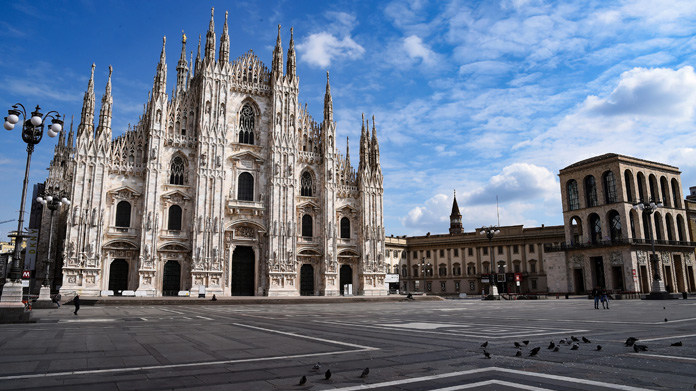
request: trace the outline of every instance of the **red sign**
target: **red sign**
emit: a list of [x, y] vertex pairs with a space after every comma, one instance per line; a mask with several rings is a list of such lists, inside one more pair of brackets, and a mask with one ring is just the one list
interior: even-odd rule
[[30, 279], [31, 275], [31, 271], [29, 270], [24, 270], [23, 273], [22, 278], [25, 279]]
[[515, 281], [517, 282], [521, 281], [521, 273], [515, 273]]
[[635, 276], [636, 276], [636, 269], [632, 269], [632, 275]]

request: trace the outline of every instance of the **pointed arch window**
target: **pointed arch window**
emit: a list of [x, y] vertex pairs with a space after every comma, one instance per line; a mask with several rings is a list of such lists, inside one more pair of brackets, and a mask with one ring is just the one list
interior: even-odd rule
[[341, 238], [346, 239], [350, 239], [350, 221], [347, 217], [343, 217], [341, 220], [340, 224], [341, 234]]
[[182, 211], [181, 207], [177, 205], [174, 205], [169, 208], [168, 215], [168, 230], [177, 230], [177, 231], [181, 230], [182, 216]]
[[313, 187], [311, 174], [306, 171], [302, 174], [301, 179], [301, 196], [305, 196], [310, 197], [312, 196], [312, 187]]
[[183, 158], [180, 156], [176, 156], [171, 160], [170, 167], [170, 184], [177, 185], [184, 185], [184, 180], [185, 164]]
[[307, 214], [304, 214], [302, 218], [302, 236], [305, 237], [312, 237], [313, 235], [313, 220], [311, 216]]
[[238, 180], [238, 194], [237, 199], [243, 201], [254, 201], [254, 180], [252, 175], [248, 172], [244, 172], [239, 175]]
[[254, 145], [254, 139], [255, 115], [253, 110], [250, 105], [246, 104], [242, 107], [240, 114], [239, 133], [239, 143], [249, 144]]
[[126, 227], [124, 228], [130, 227], [131, 215], [131, 204], [126, 201], [122, 201], [117, 204], [115, 226], [118, 227]]
[[577, 181], [571, 180], [567, 182], [567, 194], [568, 200], [569, 210], [575, 210], [579, 209], [579, 205], [578, 188]]

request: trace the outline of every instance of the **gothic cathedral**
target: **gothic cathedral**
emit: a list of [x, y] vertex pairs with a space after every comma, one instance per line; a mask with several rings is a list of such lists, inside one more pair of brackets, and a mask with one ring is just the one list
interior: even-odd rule
[[212, 14], [202, 54], [200, 35], [196, 59], [187, 61], [185, 34], [176, 70], [176, 85], [168, 96], [165, 38], [149, 98], [137, 125], [112, 140], [111, 67], [95, 130], [94, 64], [87, 87], [74, 146], [71, 126], [68, 143], [59, 147], [49, 169], [49, 181], [64, 181], [73, 202], [67, 216], [62, 265], [62, 291], [93, 295], [129, 292], [145, 296], [177, 295], [184, 290], [196, 294], [204, 286], [207, 294], [272, 296], [339, 295], [349, 283], [357, 295], [386, 295], [385, 279], [383, 211], [383, 182], [375, 123], [363, 120], [358, 171], [351, 165], [348, 147], [344, 155], [338, 152], [328, 71], [322, 121], [316, 122], [299, 102], [299, 87], [292, 28], [285, 68], [279, 28], [270, 71], [251, 50], [230, 63], [227, 13], [216, 58], [216, 36]]

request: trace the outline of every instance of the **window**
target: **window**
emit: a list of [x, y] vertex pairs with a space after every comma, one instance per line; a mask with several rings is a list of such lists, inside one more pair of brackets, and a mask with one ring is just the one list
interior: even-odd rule
[[475, 291], [475, 283], [474, 281], [470, 281], [469, 284], [469, 290], [471, 291]]
[[181, 207], [177, 205], [174, 205], [169, 208], [168, 215], [168, 230], [177, 230], [177, 231], [181, 230], [182, 216], [182, 211]]
[[498, 252], [499, 256], [501, 254], [503, 254], [503, 246], [498, 246]]
[[608, 204], [617, 202], [617, 197], [615, 183], [615, 179], [614, 175], [612, 171], [607, 171], [604, 175], [604, 179], [603, 184], [604, 182], [605, 202]]
[[611, 241], [614, 242], [622, 240], [622, 232], [621, 219], [619, 213], [616, 211], [611, 211], [609, 214]]
[[460, 283], [459, 281], [455, 281], [455, 291], [458, 292], [460, 291]]
[[430, 258], [431, 256], [431, 252], [432, 251], [428, 250], [426, 252], [426, 258]]
[[488, 247], [483, 247], [482, 251], [483, 253], [483, 255], [488, 255]]
[[602, 241], [601, 220], [597, 214], [591, 214], [590, 217], [590, 234], [591, 238], [590, 240], [592, 244], [597, 244]]
[[638, 201], [642, 202], [646, 201], [644, 187], [645, 189], [645, 178], [644, 176], [640, 171], [637, 176], [638, 193], [638, 197], [639, 197]]
[[131, 213], [131, 204], [126, 201], [121, 201], [117, 204], [115, 225], [117, 227], [130, 227]]
[[413, 270], [412, 274], [414, 278], [418, 278], [419, 274], [418, 269], [419, 271], [419, 267], [418, 265], [414, 265], [413, 267], [412, 265], [412, 270]]
[[474, 264], [473, 263], [469, 263], [467, 266], [467, 275], [471, 275], [476, 274], [476, 268]]
[[624, 184], [626, 191], [626, 198], [627, 202], [633, 202], [633, 196], [632, 192], [633, 192], [632, 188], [633, 178], [632, 173], [628, 170], [626, 170], [624, 174]]
[[440, 283], [441, 287], [441, 291], [444, 292], [446, 291], [446, 281], [445, 283], [444, 281]]
[[519, 252], [519, 246], [517, 245], [513, 245], [513, 252], [514, 254], [518, 254]]
[[574, 180], [570, 180], [567, 184], [567, 194], [569, 209], [574, 210], [579, 209], [579, 205], [578, 188], [577, 182]]
[[243, 201], [254, 201], [254, 180], [252, 175], [248, 172], [244, 172], [239, 175], [238, 182], [238, 194], [237, 199]]
[[305, 237], [312, 237], [313, 235], [313, 220], [311, 216], [307, 214], [304, 214], [302, 218], [302, 236]]
[[305, 196], [310, 197], [312, 196], [312, 178], [309, 172], [306, 171], [302, 174], [301, 179], [301, 196]]
[[670, 242], [674, 240], [674, 226], [672, 217], [670, 214], [666, 214], [666, 221], [667, 229], [666, 227], [667, 234], [667, 238]]
[[460, 276], [461, 274], [461, 265], [458, 263], [454, 263], [453, 266], [453, 275], [456, 276]]
[[630, 221], [631, 237], [633, 238], [637, 238], [635, 228], [634, 216], [633, 212], [630, 212]]
[[408, 269], [406, 265], [402, 265], [402, 277], [406, 278], [407, 276], [408, 278]]
[[386, 257], [389, 258], [391, 257], [391, 250], [386, 250]]
[[429, 292], [433, 291], [432, 290], [432, 284], [431, 282], [427, 282], [426, 285], [426, 290]]
[[531, 282], [532, 288], [533, 290], [537, 290], [537, 281], [536, 279], [532, 279]]
[[[673, 206], [675, 208], [681, 208], [681, 199], [679, 193], [679, 184], [677, 180], [672, 178], [671, 183], [672, 192]], [[667, 197], [666, 193], [664, 196]]]
[[445, 264], [440, 264], [438, 268], [438, 275], [441, 276], [446, 276], [447, 274], [447, 268]]
[[672, 204], [671, 199], [669, 196], [669, 186], [666, 178], [663, 175], [660, 180], [661, 192], [662, 200], [664, 204], [665, 207], [672, 207]]
[[591, 175], [586, 177], [584, 182], [585, 188], [586, 203], [587, 207], [593, 207], [598, 205], [596, 186], [595, 177]]
[[418, 255], [417, 256], [417, 251], [413, 251], [413, 259], [417, 259]]
[[239, 130], [239, 143], [249, 144], [254, 145], [254, 138], [255, 116], [253, 110], [250, 105], [246, 104], [242, 108], [240, 115]]
[[683, 215], [677, 215], [677, 224], [678, 240], [681, 241], [686, 241], [685, 230], [684, 220], [682, 216]]
[[530, 262], [530, 272], [532, 273], [536, 273], [536, 262]]
[[444, 258], [444, 250], [442, 249], [441, 248], [439, 256], [440, 258]]
[[455, 248], [453, 251], [454, 257], [459, 257], [459, 253], [458, 249]]
[[343, 217], [341, 220], [340, 224], [341, 234], [341, 238], [346, 239], [350, 239], [350, 221], [347, 217]]
[[514, 262], [513, 267], [514, 267], [514, 271], [515, 273], [519, 273], [520, 271], [520, 262], [516, 262], [518, 261]]
[[535, 248], [536, 248], [535, 244], [529, 244], [529, 252], [531, 253], [535, 253]]
[[663, 239], [662, 228], [662, 219], [659, 213], [655, 213], [654, 216], [654, 223], [655, 239], [659, 241]]
[[399, 273], [399, 267], [398, 265], [394, 265], [393, 267], [394, 271], [393, 272], [398, 275]]
[[179, 156], [175, 156], [171, 161], [170, 166], [170, 184], [177, 185], [184, 185], [184, 176], [185, 166], [183, 158]]

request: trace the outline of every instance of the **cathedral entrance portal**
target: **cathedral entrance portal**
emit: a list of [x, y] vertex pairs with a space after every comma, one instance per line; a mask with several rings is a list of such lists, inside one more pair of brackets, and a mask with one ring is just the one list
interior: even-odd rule
[[163, 279], [162, 296], [177, 296], [180, 289], [181, 272], [181, 268], [180, 264], [176, 261], [170, 260], [164, 265]]
[[123, 259], [115, 259], [110, 266], [109, 281], [109, 285], [108, 290], [114, 291], [114, 295], [121, 295], [123, 291], [128, 289], [128, 263]]
[[[348, 265], [342, 265], [340, 268], [340, 294], [343, 295], [345, 294], [344, 289], [344, 285], [347, 284], [352, 284], [353, 282], [352, 267]], [[356, 291], [354, 287], [353, 289], [354, 293]]]
[[254, 252], [252, 248], [248, 246], [237, 246], [234, 251], [232, 262], [232, 279], [231, 294], [234, 296], [254, 296], [255, 267]]
[[300, 273], [300, 295], [305, 296], [310, 296], [314, 294], [314, 269], [312, 265], [308, 264], [304, 264], [301, 268]]

